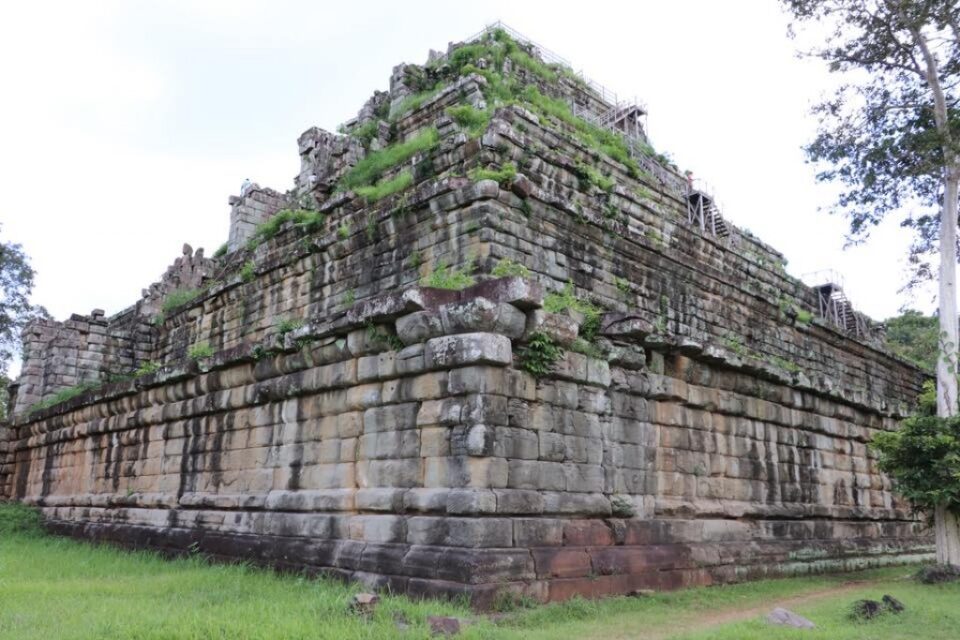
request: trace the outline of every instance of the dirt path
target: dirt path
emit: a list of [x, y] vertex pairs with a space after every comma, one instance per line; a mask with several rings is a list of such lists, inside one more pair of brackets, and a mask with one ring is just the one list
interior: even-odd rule
[[833, 597], [845, 595], [881, 581], [859, 580], [842, 583], [835, 587], [811, 591], [795, 596], [771, 600], [763, 604], [741, 608], [735, 607], [704, 612], [687, 618], [678, 620], [667, 628], [646, 630], [640, 634], [618, 636], [625, 640], [629, 638], [635, 640], [665, 640], [676, 635], [700, 631], [727, 624], [756, 618], [765, 615], [776, 607], [791, 608]]

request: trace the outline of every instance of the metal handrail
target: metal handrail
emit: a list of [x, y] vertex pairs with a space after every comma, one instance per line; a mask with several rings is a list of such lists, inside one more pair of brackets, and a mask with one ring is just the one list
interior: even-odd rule
[[535, 49], [539, 56], [546, 62], [564, 67], [576, 76], [599, 96], [601, 100], [617, 107], [632, 104], [639, 106], [646, 112], [646, 104], [635, 97], [631, 99], [621, 98], [616, 92], [586, 76], [582, 70], [576, 70], [568, 60], [522, 34], [500, 20], [490, 24], [474, 35], [464, 40], [464, 43], [474, 42], [497, 30], [501, 30], [507, 33], [510, 37]]

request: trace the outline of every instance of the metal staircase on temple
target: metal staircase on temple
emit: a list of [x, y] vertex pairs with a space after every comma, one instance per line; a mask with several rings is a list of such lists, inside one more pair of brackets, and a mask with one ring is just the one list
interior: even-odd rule
[[693, 225], [699, 226], [702, 231], [708, 231], [718, 237], [726, 237], [730, 235], [730, 229], [721, 214], [715, 200], [705, 188], [695, 186], [691, 181], [686, 197], [688, 216], [688, 222]]
[[869, 328], [865, 317], [855, 311], [852, 304], [844, 291], [842, 280], [839, 275], [831, 271], [822, 271], [805, 275], [804, 280], [808, 282], [816, 282], [811, 286], [818, 295], [820, 316], [845, 332], [858, 337], [863, 337], [869, 335]]

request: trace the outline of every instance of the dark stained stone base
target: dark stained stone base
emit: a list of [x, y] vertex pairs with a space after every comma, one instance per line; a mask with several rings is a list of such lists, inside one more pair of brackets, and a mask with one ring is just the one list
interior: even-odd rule
[[[173, 557], [197, 553], [219, 562], [247, 562], [279, 570], [362, 582], [367, 587], [416, 597], [467, 598], [477, 609], [488, 609], [505, 594], [545, 601], [561, 601], [577, 596], [591, 598], [629, 593], [641, 589], [665, 590], [802, 574], [857, 569], [920, 561], [929, 558], [932, 539], [922, 536], [905, 537], [900, 529], [916, 528], [916, 523], [884, 523], [881, 527], [890, 537], [877, 538], [736, 540], [732, 541], [670, 542], [671, 522], [569, 520], [567, 545], [501, 549], [448, 547], [228, 533], [195, 528], [160, 528], [130, 524], [84, 522], [49, 519], [46, 526], [51, 533], [135, 549], [151, 549]], [[622, 535], [609, 535], [618, 529]]]

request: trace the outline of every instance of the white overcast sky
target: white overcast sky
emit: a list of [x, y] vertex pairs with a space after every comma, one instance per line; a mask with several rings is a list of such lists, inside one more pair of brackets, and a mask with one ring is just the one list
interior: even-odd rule
[[[365, 2], [336, 3], [279, 1], [131, 2], [4, 2], [0, 10], [0, 221], [4, 238], [22, 243], [37, 271], [34, 299], [60, 318], [99, 307], [111, 314], [135, 302], [143, 288], [158, 278], [187, 242], [211, 253], [227, 238], [228, 200], [245, 178], [285, 191], [299, 169], [296, 136], [313, 124], [332, 131], [355, 113], [373, 90], [387, 88], [391, 67], [400, 62], [424, 63], [429, 48], [442, 49], [499, 19], [567, 59], [598, 82], [647, 102], [653, 144], [712, 185], [727, 217], [785, 253], [794, 276], [829, 267], [842, 273], [854, 305], [878, 319], [892, 315], [908, 300], [897, 292], [904, 282], [908, 238], [893, 222], [880, 229], [868, 245], [844, 250], [845, 221], [817, 210], [832, 201], [831, 188], [817, 185], [800, 149], [815, 131], [808, 107], [835, 82], [816, 61], [799, 61], [786, 34], [786, 20], [775, 0], [685, 0], [626, 2]], [[930, 311], [932, 297], [924, 293], [910, 304]]]

